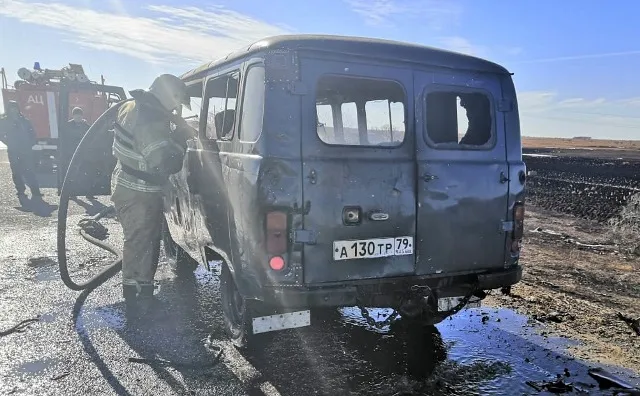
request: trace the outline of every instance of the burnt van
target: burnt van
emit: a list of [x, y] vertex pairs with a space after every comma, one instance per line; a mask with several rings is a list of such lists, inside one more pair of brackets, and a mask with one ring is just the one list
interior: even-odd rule
[[[400, 318], [434, 324], [483, 298], [486, 290], [510, 287], [521, 279], [519, 256], [523, 231], [525, 178], [516, 94], [510, 73], [500, 65], [470, 56], [412, 44], [352, 37], [300, 35], [268, 38], [182, 75], [191, 95], [191, 110], [181, 114], [199, 130], [199, 137], [190, 141], [182, 172], [173, 176], [165, 199], [166, 223], [164, 238], [167, 251], [179, 257], [186, 254], [210, 270], [214, 262], [221, 262], [220, 289], [227, 333], [238, 346], [244, 346], [255, 334], [311, 324], [315, 312], [356, 305], [371, 325], [382, 327]], [[368, 314], [371, 307], [394, 308], [393, 314], [383, 320]], [[178, 265], [190, 266], [188, 259]]]

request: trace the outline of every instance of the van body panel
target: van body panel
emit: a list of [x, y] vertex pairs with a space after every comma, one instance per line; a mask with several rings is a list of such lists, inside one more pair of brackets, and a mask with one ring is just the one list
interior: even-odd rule
[[[525, 202], [525, 190], [527, 174], [526, 166], [522, 158], [522, 144], [517, 97], [513, 81], [508, 75], [502, 76], [502, 90], [503, 98], [510, 103], [510, 111], [504, 113], [504, 117], [506, 148], [507, 158], [509, 170], [509, 209], [507, 215], [507, 221], [513, 221], [513, 213], [514, 205], [518, 202]], [[519, 252], [512, 252], [510, 247], [512, 242], [511, 237], [508, 233], [505, 251], [505, 267], [510, 267], [518, 264], [519, 260]]]
[[[502, 96], [500, 76], [453, 70], [446, 72], [415, 72], [416, 111], [418, 208], [417, 213], [418, 243], [417, 275], [489, 269], [504, 266], [506, 236], [501, 223], [506, 220], [508, 204], [508, 184], [503, 181], [509, 173], [506, 157], [506, 145], [503, 113], [497, 109]], [[438, 145], [431, 141], [426, 123], [428, 110], [427, 95], [438, 92], [471, 93], [481, 93], [489, 97], [492, 116], [492, 136], [482, 148], [463, 148], [459, 145]]]
[[[310, 284], [343, 280], [352, 280], [388, 277], [413, 274], [415, 270], [415, 259], [414, 254], [377, 258], [363, 258], [334, 261], [334, 241], [358, 241], [376, 238], [415, 237], [415, 166], [413, 158], [414, 138], [409, 127], [402, 145], [392, 148], [331, 145], [322, 141], [317, 133], [316, 104], [316, 91], [322, 76], [340, 76], [346, 78], [393, 81], [405, 92], [405, 119], [412, 119], [412, 76], [409, 70], [356, 62], [338, 62], [306, 57], [300, 60], [302, 80], [308, 93], [303, 98], [302, 112], [303, 116], [302, 145], [303, 171], [302, 180], [304, 200], [309, 202], [310, 209], [304, 218], [304, 228], [315, 232], [317, 239], [314, 244], [305, 244], [303, 258], [305, 283]], [[343, 219], [344, 210], [351, 207], [360, 208], [362, 219], [357, 225], [346, 225]], [[382, 221], [371, 220], [371, 214], [375, 212], [387, 215], [389, 219]]]

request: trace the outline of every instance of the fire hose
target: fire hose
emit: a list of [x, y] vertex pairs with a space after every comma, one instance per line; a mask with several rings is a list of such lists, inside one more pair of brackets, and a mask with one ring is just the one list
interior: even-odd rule
[[97, 119], [87, 131], [74, 153], [71, 160], [61, 189], [57, 225], [57, 252], [60, 275], [63, 282], [68, 288], [78, 291], [88, 289], [92, 289], [102, 284], [119, 272], [122, 267], [122, 258], [118, 250], [113, 246], [101, 240], [106, 235], [106, 231], [98, 222], [101, 218], [111, 213], [115, 208], [109, 207], [90, 219], [85, 219], [79, 223], [80, 229], [79, 233], [85, 240], [115, 255], [116, 259], [97, 274], [84, 282], [75, 282], [69, 274], [66, 246], [67, 224], [69, 201], [72, 197], [73, 186], [81, 170], [81, 164], [85, 150], [91, 147], [96, 136], [107, 132], [112, 126], [119, 108], [125, 103], [134, 99], [126, 99], [112, 106]]

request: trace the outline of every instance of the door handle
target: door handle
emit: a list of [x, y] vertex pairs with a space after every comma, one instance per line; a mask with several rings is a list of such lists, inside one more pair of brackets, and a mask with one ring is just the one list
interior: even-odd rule
[[432, 181], [438, 179], [438, 176], [425, 173], [425, 174], [422, 175], [422, 179], [426, 182]]

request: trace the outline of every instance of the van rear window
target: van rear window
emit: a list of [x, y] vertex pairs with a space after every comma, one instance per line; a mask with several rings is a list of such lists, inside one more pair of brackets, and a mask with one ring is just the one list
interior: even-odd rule
[[393, 81], [339, 76], [323, 76], [318, 82], [316, 94], [317, 133], [320, 139], [325, 143], [332, 145], [369, 146], [385, 146], [390, 147], [399, 146], [405, 139], [405, 110], [406, 96], [402, 86]]
[[462, 149], [485, 148], [493, 142], [493, 122], [492, 117], [493, 113], [490, 99], [486, 94], [478, 92], [437, 91], [428, 93], [426, 101], [426, 122], [428, 139], [434, 144], [443, 148], [455, 148]]

